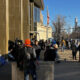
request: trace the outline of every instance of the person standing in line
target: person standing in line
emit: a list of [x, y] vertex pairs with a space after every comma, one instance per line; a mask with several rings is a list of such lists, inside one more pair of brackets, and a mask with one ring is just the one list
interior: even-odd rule
[[61, 43], [61, 50], [63, 53], [66, 45], [66, 44], [65, 40], [62, 40]]
[[55, 52], [56, 56], [55, 61], [58, 63], [60, 63], [59, 57], [60, 59], [58, 52], [58, 45], [56, 44], [53, 45]]
[[40, 56], [41, 48], [39, 45], [37, 40], [35, 40], [35, 42], [33, 46], [34, 47], [36, 52], [36, 56], [37, 60], [40, 60]]
[[72, 47], [71, 45], [72, 52], [73, 60], [76, 60], [77, 48], [75, 44], [75, 40], [72, 41]]
[[55, 49], [53, 47], [47, 46], [44, 54], [44, 61], [55, 61], [56, 55]]
[[36, 62], [36, 53], [34, 48], [32, 47], [30, 39], [26, 39], [25, 42], [25, 54], [24, 58], [23, 63], [24, 72], [25, 80], [29, 80], [29, 76], [31, 73], [32, 79], [33, 80], [37, 80], [36, 69], [35, 60]]

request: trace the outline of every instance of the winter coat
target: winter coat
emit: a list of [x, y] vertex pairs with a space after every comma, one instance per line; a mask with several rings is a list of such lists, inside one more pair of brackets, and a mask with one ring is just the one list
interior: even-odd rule
[[72, 48], [71, 46], [72, 52], [77, 52], [77, 48], [75, 44], [72, 44]]
[[79, 44], [78, 49], [80, 52], [80, 46]]
[[39, 45], [33, 45], [33, 46], [35, 49], [36, 53], [36, 57], [40, 56], [41, 48]]
[[49, 48], [47, 48], [44, 54], [44, 60], [47, 61], [55, 61], [56, 56], [56, 52], [55, 49]]
[[30, 54], [31, 58], [29, 59], [28, 60], [26, 55], [24, 56], [23, 65], [24, 70], [29, 70], [30, 69], [35, 70], [36, 68], [35, 63], [36, 57], [36, 53], [34, 48], [30, 47], [26, 47], [27, 49], [28, 50], [24, 53], [28, 53], [27, 52]]

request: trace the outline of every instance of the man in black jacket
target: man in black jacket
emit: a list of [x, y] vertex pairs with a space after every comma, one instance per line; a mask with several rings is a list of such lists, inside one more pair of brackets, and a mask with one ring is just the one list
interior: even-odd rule
[[75, 41], [73, 39], [72, 43], [72, 47], [71, 45], [72, 51], [73, 60], [76, 60], [77, 48], [75, 44]]
[[80, 61], [80, 43], [78, 47], [79, 53], [79, 63]]
[[35, 44], [32, 46], [34, 47], [36, 52], [36, 56], [37, 60], [40, 60], [40, 56], [41, 48], [39, 45], [37, 40], [35, 40]]

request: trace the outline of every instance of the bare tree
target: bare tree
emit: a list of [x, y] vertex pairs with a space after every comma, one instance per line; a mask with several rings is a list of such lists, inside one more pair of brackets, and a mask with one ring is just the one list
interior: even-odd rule
[[61, 15], [57, 16], [55, 21], [52, 22], [54, 29], [55, 27], [54, 34], [54, 38], [57, 40], [61, 40], [61, 36], [62, 38], [61, 34], [62, 30], [63, 30], [66, 23], [65, 21], [65, 17], [63, 16], [59, 16]]

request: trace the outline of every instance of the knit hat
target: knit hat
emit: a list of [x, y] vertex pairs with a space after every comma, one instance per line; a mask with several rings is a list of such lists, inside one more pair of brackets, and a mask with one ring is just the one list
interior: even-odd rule
[[28, 47], [32, 47], [31, 44], [31, 40], [30, 39], [26, 39], [25, 41], [25, 45]]

